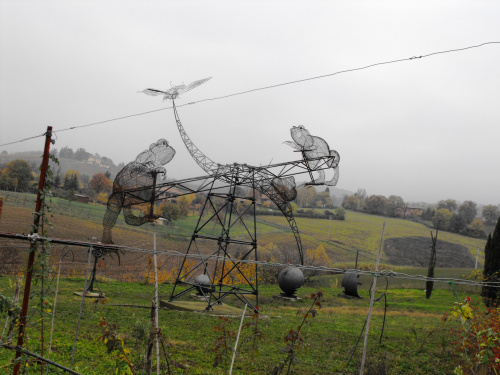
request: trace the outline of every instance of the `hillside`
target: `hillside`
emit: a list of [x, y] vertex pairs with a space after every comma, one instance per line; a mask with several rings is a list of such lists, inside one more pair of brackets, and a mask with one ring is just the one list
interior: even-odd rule
[[[409, 258], [408, 254], [402, 247], [397, 247], [400, 251], [399, 255], [393, 253], [389, 256], [387, 252], [387, 240], [397, 238], [411, 238], [406, 240], [411, 245], [414, 252], [418, 248], [421, 252], [430, 254], [431, 239], [429, 233], [431, 229], [422, 224], [407, 220], [395, 218], [390, 218], [350, 211], [346, 211], [346, 221], [331, 221], [324, 219], [312, 219], [296, 218], [301, 234], [305, 249], [314, 249], [321, 245], [325, 248], [330, 258], [335, 262], [354, 262], [357, 250], [359, 253], [359, 262], [375, 263], [383, 223], [386, 222], [384, 237], [385, 243], [382, 259], [382, 263], [415, 266], [415, 261]], [[470, 257], [476, 254], [476, 249], [479, 248], [479, 261], [481, 265], [484, 258], [484, 248], [486, 241], [460, 235], [453, 233], [440, 231], [438, 241], [438, 254], [441, 244], [447, 243], [461, 246], [467, 250], [463, 253], [467, 258], [466, 262], [470, 263]], [[282, 232], [280, 235], [273, 234], [262, 238], [262, 241], [270, 241], [274, 243], [282, 243], [286, 241]], [[286, 226], [286, 219], [279, 217], [266, 216], [264, 220], [274, 223], [278, 223]], [[412, 240], [412, 238], [428, 238], [427, 242], [419, 240]], [[328, 239], [329, 226], [330, 227], [330, 235]], [[394, 257], [399, 258], [396, 262]]]
[[[431, 242], [428, 227], [415, 222], [399, 219], [392, 219], [355, 212], [347, 211], [345, 221], [338, 221], [323, 219], [297, 218], [304, 250], [313, 249], [323, 246], [333, 265], [344, 265], [352, 268], [359, 250], [359, 263], [375, 263], [379, 245], [382, 223], [386, 222], [382, 262], [388, 265], [401, 266], [427, 267]], [[121, 215], [114, 231], [114, 242], [119, 245], [152, 248], [152, 232], [157, 233], [159, 248], [175, 250], [182, 252], [186, 250], [197, 220], [196, 215], [178, 220], [168, 226], [158, 226], [144, 225], [140, 227], [132, 227], [124, 224]], [[105, 206], [72, 202], [57, 198], [52, 203], [54, 216], [51, 220], [54, 225], [53, 237], [81, 240], [95, 238], [100, 240]], [[476, 249], [479, 249], [479, 268], [483, 265], [485, 241], [441, 231], [438, 238], [438, 267], [457, 267], [474, 268]], [[258, 216], [257, 231], [259, 248], [271, 244], [275, 245], [282, 256], [287, 254], [296, 255], [296, 243], [285, 219], [277, 216]], [[29, 233], [34, 199], [34, 195], [7, 193], [8, 198], [4, 206], [3, 217], [0, 226], [1, 231], [20, 233]], [[143, 263], [137, 270], [138, 274], [143, 272], [147, 257], [137, 254], [130, 258], [126, 257], [122, 259], [122, 263], [135, 267]], [[114, 271], [119, 272], [118, 262], [113, 261], [109, 265]], [[243, 233], [239, 228], [235, 228], [237, 237], [237, 232]]]
[[[56, 173], [60, 169], [62, 175], [70, 169], [78, 170], [82, 176], [85, 174], [90, 177], [97, 173], [104, 173], [108, 171], [112, 174], [112, 178], [118, 173], [119, 169], [118, 167], [105, 168], [107, 167], [87, 163], [67, 158], [59, 158], [59, 167], [51, 163], [52, 168]], [[0, 154], [0, 166], [13, 160], [20, 159], [25, 160], [29, 163], [36, 163], [37, 167], [41, 162], [43, 152], [31, 151], [33, 152], [27, 152], [7, 154]]]

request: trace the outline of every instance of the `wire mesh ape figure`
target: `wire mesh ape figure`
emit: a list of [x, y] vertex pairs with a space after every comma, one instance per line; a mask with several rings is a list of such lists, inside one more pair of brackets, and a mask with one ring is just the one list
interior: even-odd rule
[[[157, 175], [161, 173], [166, 180], [166, 170], [163, 166], [172, 160], [175, 154], [175, 150], [169, 145], [168, 141], [164, 139], [160, 139], [155, 143], [151, 144], [149, 148], [138, 155], [134, 161], [126, 165], [117, 175], [113, 184], [113, 191], [108, 200], [106, 212], [103, 219], [103, 228], [102, 243], [113, 244], [111, 232], [121, 211], [123, 210], [124, 221], [128, 224], [134, 226], [139, 226], [149, 221], [156, 219], [151, 211], [150, 215], [141, 216], [135, 216], [131, 209], [131, 205], [152, 201], [155, 196], [155, 184]], [[146, 188], [140, 190], [134, 191], [134, 194], [126, 194], [126, 190], [137, 189], [142, 187]]]

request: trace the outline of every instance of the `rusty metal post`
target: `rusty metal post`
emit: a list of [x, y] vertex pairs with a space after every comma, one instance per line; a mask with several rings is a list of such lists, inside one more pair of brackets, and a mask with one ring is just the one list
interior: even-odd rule
[[[30, 249], [26, 273], [22, 307], [20, 319], [19, 331], [17, 343], [17, 347], [23, 347], [26, 321], [31, 288], [31, 284], [36, 248], [36, 241], [31, 241]], [[40, 215], [36, 214], [41, 210], [42, 204], [41, 192], [45, 186], [46, 173], [48, 168], [50, 144], [51, 145], [52, 127], [48, 126], [45, 134], [46, 138], [38, 188], [35, 213], [34, 218], [33, 234], [38, 233], [38, 228], [40, 220]], [[21, 364], [19, 360], [14, 366], [13, 375], [18, 375]], [[21, 355], [21, 351], [16, 351], [15, 359], [17, 360]]]
[[0, 195], [0, 221], [1, 223], [2, 211], [4, 201], [4, 197], [1, 197]]

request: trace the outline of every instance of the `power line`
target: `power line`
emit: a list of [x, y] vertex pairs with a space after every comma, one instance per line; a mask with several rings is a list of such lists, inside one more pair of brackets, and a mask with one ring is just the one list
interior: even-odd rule
[[[422, 275], [411, 275], [390, 270], [376, 271], [320, 266], [311, 266], [298, 264], [294, 266], [303, 270], [319, 271], [328, 273], [339, 274], [353, 272], [367, 276], [380, 277], [386, 277], [408, 279], [419, 281], [429, 281], [449, 283], [474, 286], [484, 286], [500, 288], [500, 282], [484, 282], [462, 279], [429, 277]], [[39, 241], [47, 241], [53, 243], [77, 246], [89, 248], [90, 247], [99, 248], [114, 252], [121, 251], [130, 251], [150, 254], [154, 254], [155, 250], [146, 249], [137, 247], [111, 245], [72, 240], [54, 238], [42, 237], [34, 235], [25, 235], [0, 232], [0, 237], [22, 240]], [[173, 250], [156, 250], [157, 255], [162, 255], [188, 258], [203, 261], [231, 261], [239, 263], [254, 264], [261, 266], [278, 267], [287, 267], [292, 264], [252, 260], [250, 259], [230, 259], [222, 256], [195, 254], [188, 254]]]
[[21, 143], [32, 139], [41, 137], [45, 136], [45, 133], [42, 134], [26, 138], [16, 141], [14, 141], [9, 143], [1, 144], [0, 146], [5, 146], [14, 144], [19, 143]]
[[[492, 42], [487, 42], [476, 45], [461, 48], [445, 50], [422, 55], [376, 63], [360, 67], [343, 70], [327, 74], [291, 81], [257, 88], [230, 94], [211, 98], [204, 99], [177, 106], [177, 107], [181, 107], [189, 105], [196, 104], [208, 101], [213, 101], [251, 93], [255, 92], [279, 87], [315, 80], [334, 76], [340, 74], [363, 70], [378, 66], [392, 64], [406, 61], [410, 61], [424, 58], [440, 54], [453, 53], [481, 47], [491, 44], [500, 44], [497, 40]], [[144, 115], [174, 108], [171, 106], [169, 107], [165, 107], [155, 110], [148, 111], [91, 123], [73, 126], [56, 131], [58, 132], [73, 130], [93, 126], [111, 122]], [[3, 144], [0, 144], [0, 147], [14, 144], [24, 142], [31, 139], [45, 136], [42, 134]]]

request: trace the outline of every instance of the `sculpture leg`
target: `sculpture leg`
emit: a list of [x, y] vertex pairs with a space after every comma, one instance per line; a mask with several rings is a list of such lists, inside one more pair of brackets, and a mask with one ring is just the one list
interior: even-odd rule
[[123, 199], [122, 194], [114, 193], [108, 198], [107, 209], [103, 219], [103, 233], [101, 243], [113, 244], [111, 232], [116, 222], [118, 216], [122, 208], [122, 203]]
[[123, 208], [123, 212], [124, 218], [126, 223], [133, 226], [140, 226], [146, 223], [151, 221], [153, 219], [148, 216], [139, 217], [134, 215], [130, 207], [125, 207]]

